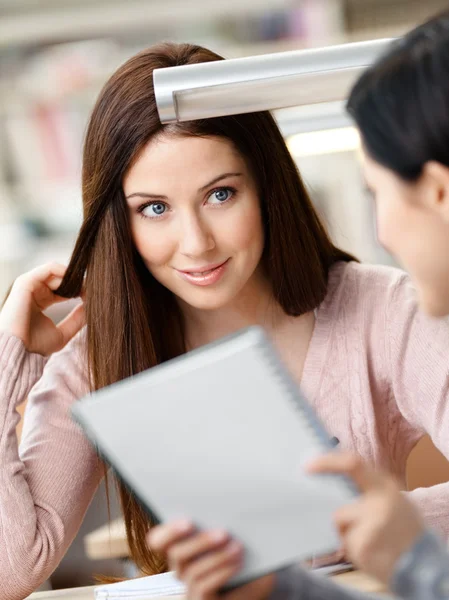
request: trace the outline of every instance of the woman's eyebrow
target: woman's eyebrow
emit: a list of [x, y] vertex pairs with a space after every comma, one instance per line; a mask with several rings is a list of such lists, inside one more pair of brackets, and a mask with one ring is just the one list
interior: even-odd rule
[[236, 172], [230, 172], [222, 174], [221, 174], [205, 185], [201, 187], [199, 191], [203, 191], [207, 189], [209, 187], [222, 180], [232, 176], [242, 176], [243, 174], [244, 173]]
[[162, 200], [167, 200], [167, 197], [163, 195], [159, 194], [154, 194], [143, 192], [135, 192], [125, 197], [127, 201], [128, 200], [134, 197], [139, 197], [147, 199]]

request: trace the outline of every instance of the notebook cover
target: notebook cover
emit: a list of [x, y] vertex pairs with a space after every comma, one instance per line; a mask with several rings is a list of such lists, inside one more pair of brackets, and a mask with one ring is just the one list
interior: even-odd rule
[[103, 457], [113, 468], [155, 519], [164, 521], [186, 517], [192, 519], [199, 528], [224, 528], [245, 545], [245, 562], [241, 571], [229, 584], [236, 585], [311, 556], [335, 551], [339, 545], [332, 519], [334, 511], [354, 497], [355, 489], [346, 479], [338, 476], [309, 476], [304, 471], [305, 462], [332, 448], [329, 436], [289, 375], [260, 327], [252, 327], [90, 395], [73, 406], [73, 414]]

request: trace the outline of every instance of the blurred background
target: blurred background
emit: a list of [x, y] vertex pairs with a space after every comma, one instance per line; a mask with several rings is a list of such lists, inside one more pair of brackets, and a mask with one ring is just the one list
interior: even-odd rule
[[[81, 220], [80, 170], [83, 139], [87, 121], [96, 96], [109, 75], [126, 59], [141, 49], [162, 40], [195, 42], [206, 46], [228, 58], [396, 36], [448, 6], [445, 0], [269, 0], [0, 0], [0, 298], [19, 273], [48, 260], [67, 261]], [[358, 164], [359, 139], [344, 111], [342, 102], [275, 112], [290, 149], [311, 192], [312, 197], [336, 242], [365, 261], [391, 264], [391, 260], [377, 244], [371, 204], [365, 191]], [[78, 538], [51, 581], [53, 588], [91, 583], [94, 572], [112, 575], [130, 574], [123, 546], [113, 551], [109, 540], [109, 552], [86, 555], [86, 534], [108, 521], [103, 487], [93, 502]], [[118, 517], [117, 501], [112, 494], [111, 517]]]

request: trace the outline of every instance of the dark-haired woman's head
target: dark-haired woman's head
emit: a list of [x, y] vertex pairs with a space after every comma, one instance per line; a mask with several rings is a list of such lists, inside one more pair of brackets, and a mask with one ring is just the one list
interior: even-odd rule
[[[99, 389], [184, 352], [186, 319], [193, 311], [224, 309], [262, 289], [289, 315], [300, 315], [315, 308], [325, 297], [328, 271], [334, 262], [352, 258], [332, 245], [317, 216], [273, 117], [267, 112], [240, 115], [162, 126], [157, 115], [153, 86], [153, 70], [157, 68], [219, 60], [220, 56], [194, 45], [163, 44], [144, 51], [129, 60], [108, 80], [93, 110], [86, 137], [83, 162], [83, 191], [84, 219], [66, 275], [58, 293], [67, 296], [78, 296], [85, 276], [88, 358], [92, 389]], [[159, 570], [164, 565], [148, 552], [145, 536], [149, 519], [122, 485], [121, 490], [130, 550], [141, 571], [149, 573]]]
[[449, 12], [413, 30], [403, 38], [394, 42], [389, 50], [361, 76], [351, 92], [347, 107], [359, 127], [363, 143], [365, 178], [376, 199], [378, 235], [384, 246], [394, 254], [415, 279], [422, 306], [431, 314], [440, 315], [449, 313]]

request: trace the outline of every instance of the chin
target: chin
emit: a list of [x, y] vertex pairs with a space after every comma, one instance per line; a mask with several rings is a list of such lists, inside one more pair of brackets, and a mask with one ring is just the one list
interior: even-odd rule
[[233, 299], [228, 297], [228, 295], [218, 294], [198, 294], [192, 295], [181, 297], [183, 296], [178, 296], [184, 303], [193, 308], [198, 310], [211, 311], [221, 309], [230, 303], [230, 301]]

